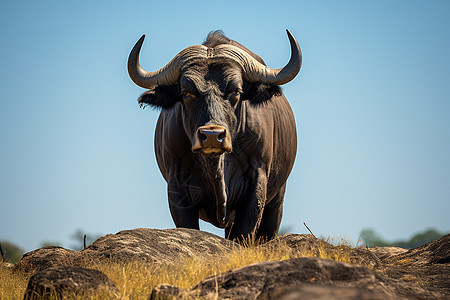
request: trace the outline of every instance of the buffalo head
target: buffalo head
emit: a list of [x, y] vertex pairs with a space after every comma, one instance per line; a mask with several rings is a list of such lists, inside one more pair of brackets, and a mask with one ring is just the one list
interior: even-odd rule
[[279, 86], [292, 80], [300, 70], [302, 58], [299, 44], [287, 29], [287, 33], [291, 47], [291, 57], [287, 65], [279, 69], [268, 68], [260, 58], [238, 43], [214, 45], [206, 41], [204, 45], [197, 45], [186, 48], [177, 54], [169, 63], [159, 70], [152, 72], [148, 72], [141, 67], [139, 61], [139, 55], [145, 36], [141, 37], [131, 51], [128, 62], [128, 71], [131, 78], [137, 85], [150, 90], [139, 97], [139, 103], [162, 108], [171, 108], [178, 102], [182, 103], [184, 128], [191, 141], [191, 150], [208, 156], [217, 156], [223, 153], [232, 151], [234, 134], [236, 127], [236, 111], [241, 100], [247, 100], [256, 105], [271, 99], [273, 95], [280, 94]]

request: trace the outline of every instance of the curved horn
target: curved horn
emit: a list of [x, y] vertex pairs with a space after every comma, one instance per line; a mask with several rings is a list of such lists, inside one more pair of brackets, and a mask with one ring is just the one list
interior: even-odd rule
[[239, 62], [243, 69], [244, 75], [249, 82], [260, 82], [281, 85], [285, 84], [294, 79], [300, 70], [302, 62], [302, 56], [299, 44], [298, 43], [289, 30], [286, 30], [291, 46], [291, 57], [287, 65], [279, 69], [272, 69], [259, 62], [246, 52], [234, 46], [228, 45], [221, 45], [216, 47], [216, 49], [221, 48], [216, 55], [216, 57], [229, 58]]
[[151, 89], [158, 85], [168, 84], [173, 84], [177, 82], [180, 75], [181, 69], [185, 62], [191, 59], [206, 56], [206, 47], [201, 45], [192, 46], [185, 49], [180, 52], [165, 66], [159, 70], [152, 72], [145, 71], [141, 66], [139, 60], [139, 55], [145, 36], [146, 35], [142, 35], [133, 48], [128, 59], [128, 72], [130, 77], [136, 85], [144, 88]]

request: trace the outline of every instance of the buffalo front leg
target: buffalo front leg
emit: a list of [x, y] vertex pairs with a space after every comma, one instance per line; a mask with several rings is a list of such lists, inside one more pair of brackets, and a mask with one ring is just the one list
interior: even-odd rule
[[261, 222], [263, 214], [263, 209], [266, 201], [267, 193], [267, 177], [261, 169], [257, 173], [253, 186], [249, 194], [244, 195], [236, 209], [234, 221], [232, 225], [225, 230], [226, 238], [241, 241], [248, 239], [252, 242], [257, 238], [256, 234]]
[[282, 217], [283, 207], [283, 202], [285, 191], [286, 183], [284, 185], [274, 198], [267, 204], [264, 208], [262, 219], [258, 230], [256, 234], [256, 239], [261, 239], [267, 241], [277, 236]]
[[168, 183], [168, 194], [169, 206], [172, 218], [177, 228], [184, 228], [199, 229], [199, 213], [198, 209], [192, 202], [186, 190], [183, 185], [183, 182], [172, 176]]

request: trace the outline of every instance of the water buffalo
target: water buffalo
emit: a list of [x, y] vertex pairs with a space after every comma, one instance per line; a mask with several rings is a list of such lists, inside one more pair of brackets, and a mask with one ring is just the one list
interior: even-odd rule
[[140, 38], [130, 53], [128, 61], [128, 72], [135, 84], [148, 90], [139, 97], [138, 103], [162, 109], [156, 126], [155, 141], [155, 151], [159, 168], [168, 185], [168, 198], [171, 215], [176, 226], [199, 229], [199, 218], [225, 230], [225, 236], [230, 239], [257, 238], [271, 239], [275, 236], [280, 226], [286, 181], [294, 163], [297, 148], [296, 129], [293, 113], [279, 86], [293, 80], [300, 70], [302, 59], [300, 48], [294, 37], [287, 31], [291, 49], [291, 57], [287, 65], [279, 69], [270, 69], [261, 58], [240, 44], [228, 38], [220, 30], [210, 33], [202, 45], [191, 46], [181, 51], [166, 65], [159, 70], [152, 72], [144, 70], [139, 63], [139, 55], [145, 35]]

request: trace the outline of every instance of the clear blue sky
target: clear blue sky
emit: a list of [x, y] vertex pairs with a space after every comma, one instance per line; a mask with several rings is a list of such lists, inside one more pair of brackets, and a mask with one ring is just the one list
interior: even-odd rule
[[[1, 1], [0, 9], [0, 240], [8, 240], [28, 250], [38, 247], [43, 240], [57, 241], [67, 247], [71, 245], [70, 235], [80, 228], [87, 233], [107, 234], [138, 227], [171, 228], [173, 224], [168, 209], [165, 182], [159, 172], [153, 152], [153, 137], [158, 111], [139, 109], [136, 99], [144, 90], [134, 85], [128, 77], [126, 69], [127, 56], [133, 45], [144, 32], [147, 36], [142, 52], [142, 65], [149, 70], [160, 68], [185, 47], [202, 42], [209, 31], [220, 29], [264, 58], [268, 65], [275, 68], [283, 66], [289, 58], [289, 44], [285, 32], [286, 27], [294, 34], [302, 47], [304, 62], [299, 77], [282, 87], [292, 106], [297, 121], [299, 144], [297, 159], [288, 184], [282, 225], [297, 233], [307, 233], [302, 223], [306, 222], [316, 235], [343, 236], [355, 241], [363, 228], [372, 228], [388, 240], [408, 238], [414, 233], [432, 227], [448, 233], [450, 228], [450, 1], [403, 1], [277, 1], [180, 1]], [[223, 232], [203, 223], [202, 228], [223, 236]]]

